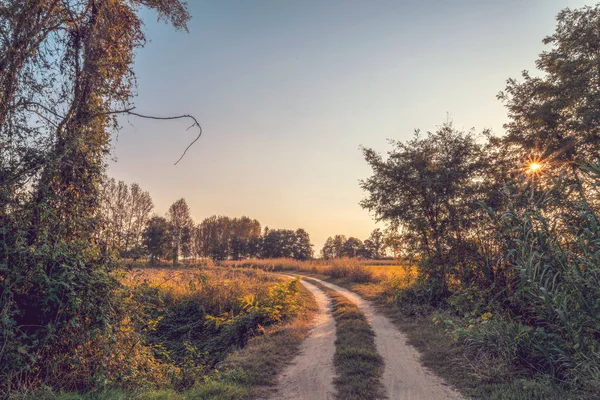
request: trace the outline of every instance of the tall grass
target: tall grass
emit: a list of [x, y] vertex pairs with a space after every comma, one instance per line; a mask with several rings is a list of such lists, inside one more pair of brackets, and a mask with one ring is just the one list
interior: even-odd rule
[[123, 279], [144, 309], [139, 312], [147, 317], [140, 328], [147, 333], [149, 343], [160, 348], [156, 355], [159, 359], [173, 363], [181, 372], [170, 381], [176, 389], [192, 387], [198, 379], [209, 371], [231, 351], [245, 346], [249, 338], [262, 332], [263, 327], [277, 323], [294, 315], [298, 309], [297, 299], [299, 287], [297, 281], [286, 282], [261, 270], [210, 268], [206, 269], [145, 269], [127, 274]]
[[[148, 268], [130, 271], [121, 270], [119, 278], [123, 284], [118, 292], [109, 293], [116, 307], [114, 319], [119, 321], [110, 337], [96, 336], [93, 341], [81, 345], [72, 352], [76, 356], [60, 361], [51, 371], [52, 380], [46, 382], [47, 386], [38, 390], [22, 388], [19, 393], [11, 392], [10, 396], [16, 398], [55, 398], [59, 392], [83, 392], [91, 388], [98, 393], [104, 393], [109, 399], [114, 391], [116, 398], [168, 398], [173, 393], [192, 389], [212, 373], [216, 365], [234, 350], [245, 347], [249, 339], [264, 332], [268, 327], [290, 319], [303, 310], [299, 297], [300, 283], [296, 280], [283, 279], [260, 270], [215, 268], [180, 268], [176, 269]], [[164, 392], [141, 393], [141, 389], [160, 389]], [[95, 373], [98, 362], [103, 364], [102, 373]], [[77, 393], [63, 398], [81, 398]], [[0, 393], [2, 397], [10, 393]]]
[[[479, 258], [470, 267], [473, 276], [478, 278], [462, 282], [452, 282], [450, 296], [440, 303], [430, 301], [432, 295], [426, 276], [421, 276], [416, 285], [389, 291], [390, 299], [405, 313], [431, 314], [437, 323], [443, 324], [465, 350], [465, 359], [473, 362], [472, 368], [488, 383], [510, 385], [517, 379], [540, 382], [552, 382], [579, 398], [600, 398], [600, 221], [595, 208], [584, 199], [578, 199], [571, 195], [573, 189], [560, 176], [551, 181], [548, 177], [546, 191], [524, 193], [514, 188], [507, 198], [507, 206], [500, 211], [486, 208], [488, 220], [482, 222], [489, 246], [479, 249]], [[586, 168], [590, 182], [600, 186], [600, 163]]]
[[344, 258], [328, 260], [316, 260], [302, 261], [284, 258], [282, 259], [253, 259], [237, 261], [223, 261], [219, 265], [226, 267], [258, 269], [275, 272], [282, 271], [304, 273], [329, 276], [336, 279], [345, 279], [356, 283], [377, 282], [390, 278], [395, 275], [405, 275], [404, 269], [398, 265], [398, 261], [392, 260], [370, 260], [354, 258]]

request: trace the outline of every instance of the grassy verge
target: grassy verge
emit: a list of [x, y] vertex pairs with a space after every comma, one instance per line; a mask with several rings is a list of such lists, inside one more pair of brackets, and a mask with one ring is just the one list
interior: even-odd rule
[[303, 311], [288, 323], [278, 326], [267, 328], [264, 335], [250, 339], [246, 347], [229, 355], [224, 361], [217, 366], [217, 370], [202, 383], [198, 384], [191, 390], [185, 393], [184, 399], [229, 399], [233, 400], [266, 397], [276, 383], [277, 377], [281, 370], [292, 361], [294, 357], [299, 351], [300, 345], [305, 338], [311, 328], [314, 315], [318, 308], [313, 296], [302, 286], [300, 301]]
[[378, 399], [385, 398], [384, 390], [381, 381], [384, 363], [382, 358], [377, 352], [374, 340], [374, 333], [363, 314], [356, 305], [337, 292], [326, 287], [313, 280], [308, 280], [316, 285], [332, 299], [333, 313], [336, 324], [336, 350], [334, 356], [334, 363], [337, 375], [334, 381], [339, 399], [359, 400]]
[[442, 310], [408, 315], [391, 298], [384, 281], [375, 283], [358, 283], [345, 279], [325, 278], [325, 280], [356, 292], [364, 298], [373, 302], [379, 312], [387, 316], [409, 339], [409, 344], [413, 346], [420, 352], [422, 364], [444, 379], [468, 397], [477, 399], [512, 400], [543, 399], [547, 400], [578, 399], [590, 398], [578, 393], [567, 393], [548, 379], [533, 380], [520, 377], [518, 371], [502, 370], [506, 367], [484, 353], [475, 353], [455, 339], [440, 320], [455, 318], [452, 313]]

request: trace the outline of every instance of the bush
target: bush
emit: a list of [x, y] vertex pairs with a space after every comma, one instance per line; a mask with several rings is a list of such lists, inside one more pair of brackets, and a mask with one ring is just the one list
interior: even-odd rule
[[[469, 346], [487, 351], [528, 371], [530, 375], [546, 374], [561, 382], [598, 392], [600, 372], [600, 224], [593, 208], [583, 200], [571, 200], [567, 194], [572, 189], [559, 178], [530, 202], [517, 195], [511, 198], [506, 212], [499, 214], [488, 208], [490, 219], [489, 228], [505, 257], [505, 262], [497, 267], [503, 269], [502, 275], [509, 278], [504, 285], [497, 283], [480, 292], [474, 304], [459, 304], [457, 295], [448, 300], [462, 311], [481, 312], [495, 304], [500, 313], [497, 321], [475, 324], [473, 329], [458, 330], [460, 339]], [[586, 169], [596, 184], [600, 184], [600, 163]], [[557, 202], [561, 204], [560, 212], [555, 211]], [[474, 294], [478, 288], [468, 289]]]
[[[506, 208], [501, 213], [486, 207], [488, 218], [483, 230], [487, 236], [488, 247], [480, 249], [479, 264], [472, 267], [472, 274], [481, 278], [451, 281], [449, 296], [440, 296], [439, 285], [431, 276], [421, 274], [415, 284], [407, 287], [398, 282], [386, 281], [384, 293], [388, 300], [397, 304], [405, 315], [429, 314], [434, 310], [444, 309], [455, 316], [449, 319], [442, 318], [453, 335], [478, 361], [490, 365], [489, 371], [493, 371], [489, 377], [493, 381], [522, 377], [533, 381], [548, 377], [565, 389], [600, 394], [600, 224], [594, 207], [583, 198], [569, 195], [574, 189], [560, 177], [553, 179], [547, 175], [548, 182], [543, 191], [528, 193], [521, 188], [507, 188]], [[589, 185], [600, 185], [600, 163], [585, 168]]]

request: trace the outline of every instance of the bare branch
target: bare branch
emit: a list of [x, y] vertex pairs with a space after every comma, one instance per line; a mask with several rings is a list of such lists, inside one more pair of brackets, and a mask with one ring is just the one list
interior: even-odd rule
[[183, 158], [187, 152], [190, 147], [201, 137], [202, 133], [202, 127], [194, 116], [187, 114], [178, 116], [166, 117], [161, 117], [144, 115], [134, 112], [130, 110], [123, 110], [122, 113], [124, 113], [142, 118], [148, 119], [159, 120], [172, 120], [179, 119], [188, 118], [193, 120], [193, 124], [185, 130], [187, 131], [192, 128], [198, 126], [199, 132], [195, 139], [187, 146], [182, 154], [178, 160], [173, 165], [177, 165]]

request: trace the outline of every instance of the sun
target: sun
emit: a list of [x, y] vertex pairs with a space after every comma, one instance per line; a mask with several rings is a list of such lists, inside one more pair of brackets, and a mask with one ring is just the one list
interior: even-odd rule
[[531, 173], [539, 173], [543, 167], [543, 165], [537, 162], [531, 162], [528, 166], [528, 172]]
[[520, 169], [522, 174], [526, 176], [533, 181], [548, 173], [551, 165], [549, 159], [543, 159], [537, 155], [532, 155], [523, 161], [522, 167]]

